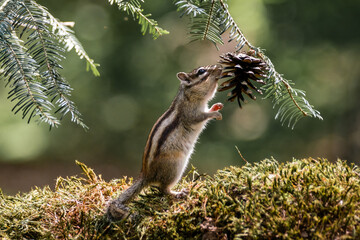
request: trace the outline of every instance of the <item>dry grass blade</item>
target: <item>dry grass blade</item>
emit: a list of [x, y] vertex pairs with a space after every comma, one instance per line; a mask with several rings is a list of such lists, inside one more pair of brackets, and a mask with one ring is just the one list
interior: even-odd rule
[[255, 164], [247, 164], [242, 167], [231, 167], [220, 170], [212, 177], [199, 175], [194, 168], [181, 182], [177, 188], [191, 189], [188, 199], [176, 200], [163, 196], [155, 189], [148, 189], [131, 204], [132, 217], [124, 221], [109, 224], [104, 217], [104, 209], [109, 200], [116, 197], [128, 184], [125, 178], [117, 181], [105, 182], [98, 175], [96, 180], [85, 172], [91, 172], [86, 165], [81, 165], [87, 178], [76, 177], [58, 178], [55, 191], [49, 188], [36, 188], [27, 193], [10, 196], [0, 194], [0, 239], [161, 239], [199, 239], [209, 237], [216, 239], [276, 239], [280, 238], [295, 239], [300, 238], [315, 239], [358, 239], [360, 235], [360, 189], [359, 168], [340, 160], [332, 163], [324, 159], [315, 159], [309, 158], [281, 164], [273, 159], [267, 159]]

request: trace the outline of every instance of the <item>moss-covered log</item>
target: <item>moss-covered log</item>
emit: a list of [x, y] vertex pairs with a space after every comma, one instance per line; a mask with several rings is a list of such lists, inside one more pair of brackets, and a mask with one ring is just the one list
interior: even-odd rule
[[124, 179], [105, 182], [85, 165], [80, 164], [87, 178], [58, 178], [54, 191], [48, 187], [34, 189], [28, 193], [11, 196], [3, 195], [0, 191], [0, 238], [7, 239], [158, 239], [315, 239], [360, 239], [360, 169], [355, 165], [349, 165], [340, 160], [332, 164], [324, 159], [311, 159], [295, 160], [281, 165], [275, 159], [268, 159], [256, 164], [250, 164], [240, 167], [231, 167], [218, 171], [214, 176], [200, 175], [193, 168], [177, 187], [190, 189], [187, 199], [176, 200], [160, 195], [156, 189], [148, 189], [129, 205], [133, 214], [126, 220], [110, 224], [104, 217], [104, 210], [108, 201], [116, 196], [132, 182]]

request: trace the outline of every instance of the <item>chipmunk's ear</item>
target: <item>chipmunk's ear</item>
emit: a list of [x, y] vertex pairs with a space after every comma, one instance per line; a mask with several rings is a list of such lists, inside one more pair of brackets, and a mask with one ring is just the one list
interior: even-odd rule
[[180, 80], [182, 84], [184, 84], [188, 85], [190, 83], [189, 79], [188, 74], [187, 74], [183, 72], [179, 72], [178, 74], [177, 72], [177, 78]]

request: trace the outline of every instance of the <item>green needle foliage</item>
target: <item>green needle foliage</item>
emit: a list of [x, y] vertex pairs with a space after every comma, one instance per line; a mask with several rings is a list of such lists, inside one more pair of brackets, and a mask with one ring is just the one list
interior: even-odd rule
[[114, 3], [118, 6], [119, 10], [126, 12], [130, 15], [131, 14], [133, 18], [138, 20], [138, 21], [141, 26], [141, 31], [144, 36], [148, 30], [148, 33], [152, 35], [154, 39], [156, 39], [160, 36], [164, 35], [165, 34], [169, 34], [169, 32], [159, 27], [157, 21], [154, 20], [150, 18], [152, 14], [145, 14], [143, 13], [143, 9], [141, 7], [141, 2], [145, 2], [142, 0], [108, 0], [111, 5], [115, 4]]
[[0, 4], [0, 63], [1, 75], [11, 89], [8, 98], [16, 104], [12, 110], [16, 113], [21, 112], [23, 118], [27, 118], [29, 123], [34, 118], [42, 122], [49, 124], [50, 128], [56, 127], [60, 124], [60, 120], [68, 114], [71, 114], [71, 120], [86, 129], [87, 127], [84, 123], [79, 112], [74, 103], [69, 98], [72, 90], [68, 82], [60, 75], [59, 71], [63, 67], [59, 64], [63, 58], [63, 51], [70, 51], [73, 47], [81, 58], [85, 58], [94, 75], [99, 75], [94, 62], [87, 54], [70, 29], [65, 26], [54, 17], [42, 6], [32, 0], [3, 0]]
[[[61, 67], [60, 62], [64, 58], [63, 53], [74, 49], [78, 56], [86, 60], [87, 68], [91, 70], [95, 76], [99, 76], [96, 63], [91, 59], [75, 36], [73, 31], [58, 20], [42, 6], [32, 0], [0, 0], [0, 67], [1, 75], [11, 89], [9, 93], [9, 99], [16, 103], [12, 111], [22, 113], [23, 118], [27, 118], [29, 123], [33, 117], [54, 127], [60, 125], [60, 120], [69, 114], [72, 121], [86, 128], [80, 113], [73, 102], [69, 98], [72, 90], [69, 84], [59, 73]], [[268, 76], [262, 89], [265, 94], [265, 98], [270, 98], [278, 110], [276, 116], [281, 122], [293, 127], [300, 118], [307, 116], [323, 119], [320, 114], [306, 99], [304, 91], [294, 88], [292, 82], [286, 79], [276, 71], [271, 61], [260, 48], [252, 46], [233, 19], [229, 11], [225, 0], [176, 0], [175, 4], [180, 12], [189, 16], [190, 20], [189, 32], [192, 40], [209, 40], [215, 44], [223, 44], [222, 36], [225, 32], [229, 33], [230, 41], [237, 42], [235, 51], [239, 52], [245, 46], [255, 52], [255, 56], [259, 57], [265, 61], [269, 67]], [[142, 0], [108, 0], [110, 4], [116, 4], [120, 11], [126, 12], [139, 22], [143, 34], [149, 33], [155, 39], [169, 32], [158, 26], [158, 22], [150, 18], [152, 14], [145, 14], [141, 6]]]
[[178, 6], [178, 10], [184, 11], [183, 13], [191, 16], [191, 20], [189, 28], [190, 36], [191, 40], [195, 41], [198, 40], [209, 40], [215, 44], [223, 44], [221, 35], [225, 27], [224, 22], [225, 15], [219, 1], [191, 1], [181, 0], [174, 3]]
[[[50, 128], [57, 127], [65, 116], [69, 114], [72, 121], [87, 129], [76, 106], [70, 99], [72, 89], [67, 81], [63, 78], [59, 72], [62, 67], [59, 62], [64, 58], [63, 53], [74, 49], [80, 58], [86, 59], [87, 70], [91, 70], [95, 76], [99, 76], [96, 63], [88, 55], [72, 30], [57, 19], [44, 7], [32, 0], [1, 0], [0, 5], [0, 67], [1, 75], [11, 89], [8, 98], [16, 104], [12, 110], [16, 113], [21, 112], [23, 118], [27, 118], [29, 123], [32, 119], [49, 124]], [[139, 0], [109, 0], [110, 4], [116, 3], [120, 10], [128, 13], [138, 20], [143, 34], [147, 32], [152, 35], [154, 39], [169, 32], [159, 27], [156, 21], [150, 18], [151, 14], [144, 14]]]
[[293, 128], [297, 122], [303, 117], [312, 117], [322, 119], [319, 111], [315, 110], [311, 104], [306, 100], [304, 91], [294, 88], [294, 83], [284, 78], [282, 74], [278, 73], [270, 59], [264, 53], [261, 49], [252, 45], [244, 35], [239, 27], [230, 14], [226, 0], [177, 0], [175, 2], [180, 12], [189, 16], [190, 20], [189, 31], [191, 40], [208, 40], [216, 44], [223, 44], [222, 36], [226, 31], [229, 35], [229, 41], [235, 41], [237, 44], [235, 48], [235, 52], [240, 52], [245, 46], [249, 49], [255, 52], [255, 55], [265, 61], [269, 67], [268, 76], [265, 80], [265, 84], [262, 88], [266, 98], [272, 99], [274, 107], [278, 109], [275, 118], [280, 120], [282, 124], [286, 123]]
[[360, 172], [358, 167], [339, 160], [333, 163], [326, 160], [309, 158], [281, 164], [273, 159], [267, 159], [255, 164], [247, 164], [242, 167], [233, 166], [217, 172], [214, 176], [199, 175], [194, 168], [178, 185], [178, 189], [186, 189], [190, 191], [186, 199], [173, 199], [162, 195], [155, 189], [148, 189], [129, 205], [133, 215], [125, 220], [110, 224], [104, 216], [107, 202], [114, 198], [131, 184], [126, 178], [106, 182], [92, 170], [82, 163], [77, 162], [85, 174], [85, 178], [78, 177], [58, 178], [54, 190], [48, 187], [34, 189], [28, 193], [6, 196], [0, 192], [0, 239], [7, 239], [325, 239], [360, 239]]
[[96, 67], [100, 66], [94, 62], [94, 60], [89, 57], [82, 45], [79, 41], [74, 34], [74, 31], [65, 25], [60, 22], [53, 16], [42, 6], [38, 4], [35, 2], [32, 3], [37, 7], [42, 10], [43, 14], [46, 15], [47, 18], [49, 22], [52, 32], [56, 35], [58, 39], [64, 46], [64, 47], [68, 52], [74, 49], [75, 51], [82, 60], [83, 57], [86, 61], [87, 66], [87, 70], [89, 70], [90, 69], [95, 76], [100, 76], [100, 74]]

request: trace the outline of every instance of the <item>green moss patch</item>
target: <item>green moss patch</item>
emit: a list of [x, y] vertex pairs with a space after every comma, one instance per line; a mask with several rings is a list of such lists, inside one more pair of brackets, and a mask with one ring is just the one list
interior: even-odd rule
[[34, 189], [28, 193], [8, 197], [0, 192], [0, 238], [7, 239], [176, 239], [338, 239], [360, 239], [360, 171], [356, 165], [349, 165], [340, 160], [332, 164], [324, 159], [314, 159], [310, 158], [279, 164], [275, 159], [267, 159], [255, 164], [247, 164], [242, 167], [230, 167], [219, 171], [213, 176], [199, 175], [194, 168], [178, 185], [179, 190], [183, 188], [190, 190], [188, 198], [179, 200], [161, 195], [156, 189], [148, 188], [129, 205], [133, 214], [128, 219], [114, 223], [108, 222], [104, 216], [106, 204], [132, 183], [125, 178], [106, 182], [82, 163], [78, 163], [87, 177], [58, 178], [54, 191], [48, 187]]

